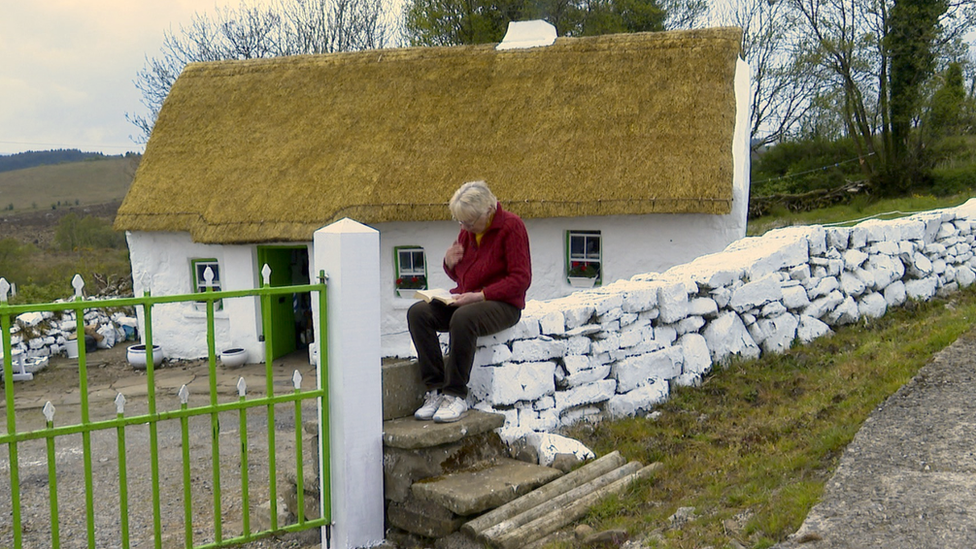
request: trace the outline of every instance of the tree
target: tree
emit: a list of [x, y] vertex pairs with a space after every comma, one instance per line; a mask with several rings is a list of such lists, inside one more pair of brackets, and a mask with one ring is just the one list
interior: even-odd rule
[[714, 14], [715, 21], [723, 25], [743, 28], [742, 55], [751, 68], [751, 146], [754, 151], [772, 143], [784, 140], [791, 132], [795, 133], [800, 122], [816, 104], [818, 76], [803, 59], [805, 36], [798, 32], [793, 20], [795, 16], [787, 3], [764, 0], [743, 0], [725, 5]]
[[126, 118], [140, 130], [141, 134], [134, 139], [138, 142], [147, 141], [166, 96], [182, 70], [188, 63], [238, 59], [266, 58], [279, 56], [359, 50], [385, 47], [391, 36], [387, 7], [382, 0], [280, 0], [266, 8], [250, 7], [245, 0], [237, 8], [218, 9], [215, 15], [196, 14], [188, 26], [181, 26], [178, 32], [164, 31], [164, 42], [158, 57], [146, 57], [146, 65], [137, 74], [135, 84], [142, 94], [142, 102], [149, 112], [144, 115], [126, 113]]
[[[543, 19], [556, 27], [558, 36], [588, 36], [604, 34], [664, 30], [667, 15], [659, 0], [409, 0], [405, 9], [404, 24], [406, 41], [415, 46], [440, 46], [499, 42], [503, 39], [509, 22], [530, 19]], [[684, 21], [690, 21], [703, 13], [700, 0], [669, 0], [672, 4], [686, 6]]]
[[841, 100], [838, 107], [847, 135], [853, 139], [861, 162], [863, 172], [880, 192], [900, 193], [925, 168], [924, 145], [919, 140], [909, 152], [908, 144], [913, 136], [918, 139], [923, 133], [916, 131], [923, 108], [929, 101], [929, 83], [934, 75], [935, 59], [944, 58], [961, 35], [968, 31], [974, 21], [973, 0], [950, 3], [940, 0], [788, 0], [803, 34], [810, 36], [809, 48], [802, 57], [812, 70], [819, 70], [822, 77], [818, 87], [839, 90]]

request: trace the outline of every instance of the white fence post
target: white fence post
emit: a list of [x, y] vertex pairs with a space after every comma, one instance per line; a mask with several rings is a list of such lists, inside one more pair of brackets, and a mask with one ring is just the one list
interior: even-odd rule
[[347, 218], [314, 232], [314, 273], [324, 270], [328, 277], [328, 351], [331, 446], [331, 491], [333, 527], [331, 547], [345, 549], [375, 545], [384, 539], [381, 357], [380, 353], [379, 232]]

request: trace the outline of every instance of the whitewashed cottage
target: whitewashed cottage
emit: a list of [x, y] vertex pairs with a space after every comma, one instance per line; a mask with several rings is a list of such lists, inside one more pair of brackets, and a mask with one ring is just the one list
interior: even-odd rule
[[[127, 233], [135, 292], [162, 295], [200, 291], [209, 266], [219, 290], [258, 287], [263, 264], [272, 266], [272, 285], [308, 282], [312, 231], [348, 217], [380, 231], [383, 354], [404, 356], [412, 353], [405, 326], [408, 286], [451, 287], [440, 261], [459, 230], [446, 205], [454, 190], [465, 181], [485, 179], [506, 208], [524, 217], [531, 241], [534, 274], [529, 299], [548, 299], [570, 294], [577, 285], [603, 285], [641, 273], [659, 271], [720, 250], [745, 234], [748, 193], [748, 68], [740, 58], [741, 30], [727, 28], [558, 39], [550, 45], [505, 50], [494, 45], [395, 49], [187, 65], [163, 105], [139, 169], [114, 224]], [[205, 313], [188, 303], [155, 307], [152, 336], [169, 357], [191, 358], [206, 355]], [[259, 301], [236, 299], [225, 302], [217, 313], [217, 348], [244, 347], [255, 360], [264, 356]], [[302, 349], [310, 339], [308, 304], [301, 295], [275, 302], [275, 357]]]

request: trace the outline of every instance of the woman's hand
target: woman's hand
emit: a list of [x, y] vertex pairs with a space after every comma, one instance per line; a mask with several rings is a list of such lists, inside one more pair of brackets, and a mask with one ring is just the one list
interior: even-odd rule
[[463, 256], [464, 252], [464, 248], [459, 242], [455, 241], [447, 250], [444, 261], [446, 266], [450, 269], [453, 269]]
[[482, 292], [468, 292], [466, 293], [458, 294], [455, 299], [452, 305], [457, 306], [461, 306], [473, 303], [481, 302], [487, 300]]

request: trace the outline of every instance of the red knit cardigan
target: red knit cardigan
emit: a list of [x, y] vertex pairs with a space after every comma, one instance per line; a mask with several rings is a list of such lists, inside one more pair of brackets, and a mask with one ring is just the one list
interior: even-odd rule
[[483, 235], [479, 246], [473, 233], [462, 229], [456, 240], [465, 248], [461, 260], [451, 269], [444, 265], [444, 269], [448, 276], [458, 284], [451, 292], [456, 294], [482, 291], [486, 299], [509, 303], [521, 309], [525, 309], [525, 296], [531, 282], [531, 265], [528, 235], [523, 221], [515, 214], [503, 210], [499, 202], [490, 226]]

